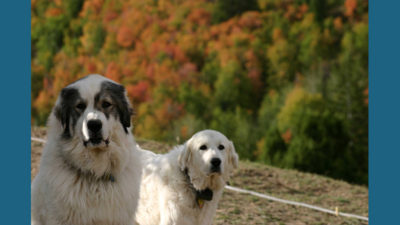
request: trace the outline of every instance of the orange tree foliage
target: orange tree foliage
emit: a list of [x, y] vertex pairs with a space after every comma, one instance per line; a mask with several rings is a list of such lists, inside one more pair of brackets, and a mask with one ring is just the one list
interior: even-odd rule
[[[189, 0], [142, 0], [87, 0], [65, 1], [36, 0], [31, 2], [32, 46], [32, 124], [43, 125], [61, 88], [82, 76], [93, 73], [102, 74], [124, 85], [136, 111], [133, 130], [136, 136], [172, 142], [183, 141], [200, 129], [211, 128], [220, 130], [233, 140], [240, 157], [272, 164], [321, 173], [359, 183], [367, 183], [368, 72], [367, 48], [368, 44], [368, 0], [319, 1], [315, 0], [283, 1], [233, 1], [241, 4], [232, 4], [227, 0]], [[319, 152], [325, 150], [330, 157], [337, 157], [340, 152], [346, 159], [326, 161], [327, 166], [313, 167], [313, 162], [324, 159]], [[346, 140], [339, 143], [342, 149], [335, 151], [332, 145], [339, 139]], [[305, 96], [318, 96], [317, 100], [310, 101]], [[340, 166], [340, 173], [334, 173], [335, 166]], [[301, 93], [302, 98], [294, 97], [292, 93]], [[291, 107], [291, 99], [300, 99]], [[309, 159], [300, 158], [302, 154], [309, 155]], [[355, 169], [347, 165], [361, 165]], [[315, 126], [319, 133], [312, 132]], [[339, 129], [330, 133], [329, 129]]]

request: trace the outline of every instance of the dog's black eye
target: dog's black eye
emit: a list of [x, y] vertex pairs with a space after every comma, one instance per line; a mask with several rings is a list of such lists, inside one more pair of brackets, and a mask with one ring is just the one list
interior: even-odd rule
[[200, 148], [200, 150], [206, 150], [207, 148], [207, 146], [205, 145], [201, 145]]
[[76, 107], [77, 109], [82, 111], [86, 108], [86, 104], [82, 102], [76, 105]]
[[112, 104], [106, 101], [103, 101], [102, 105], [102, 109], [103, 107], [105, 109], [110, 107], [111, 105]]
[[224, 150], [225, 147], [223, 145], [219, 145], [218, 148], [220, 150]]

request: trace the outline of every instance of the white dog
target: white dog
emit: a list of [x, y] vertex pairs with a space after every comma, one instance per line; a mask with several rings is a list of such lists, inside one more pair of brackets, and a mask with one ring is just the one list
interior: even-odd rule
[[124, 87], [99, 75], [90, 75], [69, 85], [62, 90], [48, 120], [48, 141], [45, 146], [41, 160], [39, 172], [32, 184], [32, 224], [39, 225], [124, 225], [133, 224], [134, 213], [137, 205], [142, 165], [140, 163], [140, 154], [136, 147], [136, 143], [130, 131], [131, 117], [132, 111]]
[[142, 225], [152, 225], [158, 224], [162, 225], [171, 224], [184, 225], [211, 224], [216, 211], [217, 205], [221, 197], [225, 184], [229, 177], [233, 169], [237, 167], [238, 157], [232, 142], [227, 139], [224, 135], [216, 131], [210, 130], [205, 130], [197, 133], [183, 145], [177, 147], [169, 153], [162, 155], [147, 154], [147, 164], [143, 171], [139, 203], [135, 218], [138, 223]]

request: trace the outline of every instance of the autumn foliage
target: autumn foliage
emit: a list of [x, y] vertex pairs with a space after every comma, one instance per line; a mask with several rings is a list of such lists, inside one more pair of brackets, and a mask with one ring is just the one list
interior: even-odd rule
[[368, 0], [350, 0], [332, 1], [305, 0], [273, 1], [268, 0], [246, 1], [209, 0], [158, 0], [88, 0], [66, 1], [34, 0], [32, 4], [32, 123], [43, 126], [61, 88], [79, 78], [92, 73], [102, 74], [124, 85], [135, 109], [133, 130], [137, 137], [161, 140], [174, 143], [183, 141], [200, 129], [210, 128], [219, 130], [232, 139], [241, 157], [284, 167], [296, 168], [364, 184], [368, 181]]

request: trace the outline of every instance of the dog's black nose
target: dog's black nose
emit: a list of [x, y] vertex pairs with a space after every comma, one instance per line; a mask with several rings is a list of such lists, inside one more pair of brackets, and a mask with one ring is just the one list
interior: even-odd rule
[[102, 127], [102, 122], [99, 120], [89, 120], [87, 124], [88, 129], [92, 132], [95, 133], [97, 133]]
[[212, 158], [211, 163], [213, 167], [219, 167], [221, 163], [221, 160], [218, 158]]

